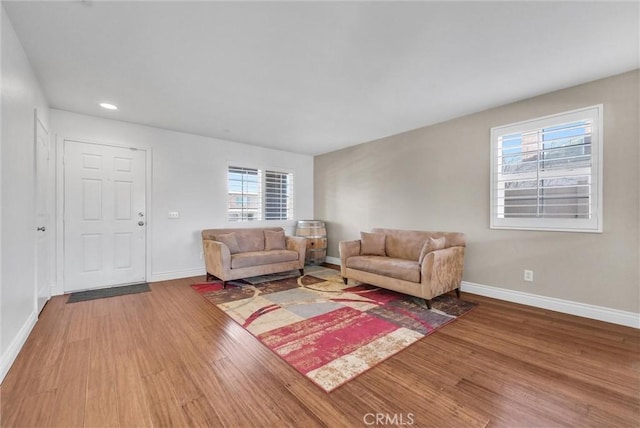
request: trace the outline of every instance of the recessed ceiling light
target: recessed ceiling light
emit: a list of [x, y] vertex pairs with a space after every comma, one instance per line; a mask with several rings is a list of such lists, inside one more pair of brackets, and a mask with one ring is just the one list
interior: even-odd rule
[[105, 109], [112, 110], [117, 110], [118, 108], [118, 107], [112, 104], [108, 103], [100, 103], [99, 106]]

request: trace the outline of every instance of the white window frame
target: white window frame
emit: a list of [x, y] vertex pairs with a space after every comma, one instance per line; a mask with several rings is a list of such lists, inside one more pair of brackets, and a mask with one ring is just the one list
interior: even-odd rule
[[[490, 229], [507, 229], [601, 233], [603, 224], [603, 104], [592, 106], [497, 127], [491, 128], [490, 179]], [[501, 148], [499, 138], [503, 136], [548, 128], [587, 119], [591, 120], [592, 124], [591, 147], [590, 190], [590, 219], [581, 218], [501, 217], [500, 208], [500, 201], [504, 195], [504, 190], [500, 190], [498, 185], [501, 177], [501, 172], [498, 158]], [[567, 174], [572, 173], [573, 169], [566, 168]], [[553, 174], [558, 176], [558, 169]]]
[[[295, 204], [296, 196], [295, 171], [287, 168], [271, 167], [260, 165], [253, 165], [240, 162], [228, 162], [225, 175], [227, 200], [226, 207], [226, 217], [227, 223], [237, 225], [264, 223], [275, 225], [279, 222], [288, 222], [295, 219]], [[242, 168], [246, 169], [257, 170], [259, 179], [258, 185], [259, 187], [258, 192], [260, 200], [259, 214], [259, 218], [255, 220], [242, 219], [232, 220], [229, 218], [231, 213], [228, 198], [231, 193], [229, 187], [229, 168]], [[287, 219], [267, 219], [266, 215], [267, 173], [279, 173], [291, 175], [291, 191], [289, 195], [289, 200], [291, 207], [287, 209], [289, 216]]]

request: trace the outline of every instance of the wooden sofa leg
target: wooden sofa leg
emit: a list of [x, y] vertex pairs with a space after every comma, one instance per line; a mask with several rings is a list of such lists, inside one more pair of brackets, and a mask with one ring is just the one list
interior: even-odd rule
[[460, 298], [461, 296], [461, 292], [459, 287], [455, 289], [456, 294], [457, 298]]
[[345, 285], [349, 284], [348, 283], [348, 278], [344, 277], [342, 278]]
[[426, 305], [428, 309], [431, 309], [432, 308], [431, 304], [431, 300], [429, 299], [424, 299]]
[[302, 269], [299, 269], [300, 275], [303, 276], [304, 276], [304, 268], [300, 268]]
[[222, 282], [223, 288], [226, 288], [226, 281], [222, 280], [214, 275], [211, 274], [207, 272], [206, 275], [206, 282], [214, 281], [217, 280], [221, 280]]

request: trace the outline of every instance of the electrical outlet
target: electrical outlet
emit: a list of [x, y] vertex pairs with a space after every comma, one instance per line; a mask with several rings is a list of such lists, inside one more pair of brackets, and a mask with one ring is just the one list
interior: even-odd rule
[[531, 282], [533, 282], [533, 271], [531, 270], [524, 270], [524, 281]]
[[180, 216], [179, 212], [175, 211], [168, 213], [168, 218], [171, 219], [178, 219]]

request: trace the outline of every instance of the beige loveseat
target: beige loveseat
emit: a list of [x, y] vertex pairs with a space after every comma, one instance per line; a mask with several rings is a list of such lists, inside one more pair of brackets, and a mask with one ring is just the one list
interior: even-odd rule
[[223, 281], [223, 288], [227, 281], [261, 275], [288, 271], [297, 269], [304, 275], [304, 268], [306, 245], [306, 240], [302, 237], [285, 236], [282, 228], [276, 227], [263, 228], [208, 229], [202, 231], [204, 256], [208, 282], [213, 276]]
[[362, 232], [360, 240], [342, 241], [339, 245], [341, 264], [341, 275], [345, 283], [350, 279], [392, 290], [425, 299], [427, 307], [431, 308], [431, 299], [442, 294], [455, 290], [459, 298], [462, 277], [465, 246], [465, 234], [457, 233], [400, 230], [392, 229], [373, 229], [371, 233]]

